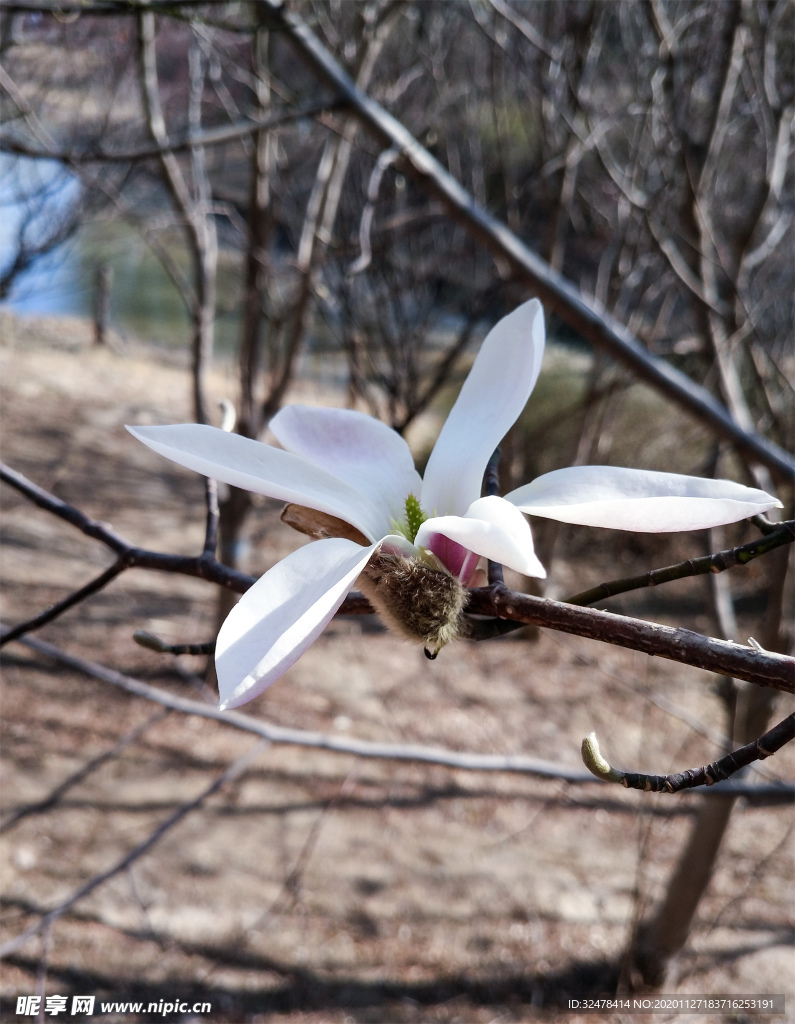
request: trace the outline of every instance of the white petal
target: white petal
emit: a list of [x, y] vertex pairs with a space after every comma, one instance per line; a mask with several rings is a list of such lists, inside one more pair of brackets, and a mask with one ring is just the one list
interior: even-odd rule
[[225, 483], [287, 502], [292, 502], [334, 515], [355, 526], [371, 540], [379, 539], [389, 528], [389, 523], [371, 501], [348, 484], [303, 458], [260, 442], [207, 425], [182, 424], [170, 426], [126, 427], [134, 436], [156, 452], [185, 467]]
[[441, 534], [479, 555], [500, 563], [528, 576], [544, 578], [547, 574], [534, 552], [531, 530], [526, 520], [515, 507], [500, 497], [491, 496], [478, 499], [471, 504], [464, 517], [451, 516], [437, 517], [424, 521], [418, 532], [414, 543], [427, 547], [433, 534]]
[[522, 305], [497, 323], [487, 336], [436, 443], [425, 471], [421, 504], [429, 515], [463, 514], [472, 502], [480, 496], [483, 475], [488, 459], [522, 411], [535, 384], [540, 370], [544, 347], [544, 318], [540, 302], [535, 299]]
[[284, 408], [271, 420], [269, 426], [275, 437], [286, 450], [307, 458], [314, 464], [331, 473], [368, 497], [384, 513], [384, 533], [389, 527], [390, 519], [403, 520], [405, 513], [405, 500], [411, 492], [419, 499], [422, 485], [407, 444], [399, 434], [377, 419], [357, 411], [292, 405]]
[[703, 529], [740, 520], [781, 505], [776, 498], [764, 492], [731, 481], [616, 467], [586, 466], [564, 468], [548, 473], [506, 495], [506, 499], [527, 513], [569, 523], [642, 532], [668, 532]]
[[236, 707], [256, 697], [284, 673], [315, 640], [336, 611], [375, 549], [375, 545], [364, 548], [349, 540], [334, 538], [313, 542], [293, 552], [263, 575], [243, 596], [227, 617], [219, 633], [216, 648], [216, 665], [222, 709]]
[[402, 555], [408, 558], [419, 558], [421, 553], [415, 544], [402, 535], [391, 534], [383, 537], [378, 546], [380, 550], [387, 553], [398, 554]]

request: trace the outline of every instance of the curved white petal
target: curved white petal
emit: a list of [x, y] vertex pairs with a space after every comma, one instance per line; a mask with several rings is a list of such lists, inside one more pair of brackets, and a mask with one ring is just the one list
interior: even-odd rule
[[263, 575], [244, 595], [225, 620], [218, 635], [216, 650], [216, 665], [222, 709], [236, 707], [256, 697], [284, 673], [315, 640], [336, 611], [375, 549], [375, 545], [364, 548], [347, 539], [333, 538], [313, 542], [293, 552]]
[[347, 483], [298, 455], [207, 425], [181, 424], [169, 426], [126, 427], [136, 438], [156, 452], [185, 467], [225, 483], [288, 502], [292, 502], [334, 515], [355, 526], [371, 540], [379, 538], [390, 528], [381, 510]]
[[391, 534], [382, 538], [378, 545], [379, 549], [383, 552], [388, 553], [402, 555], [408, 558], [418, 558], [422, 555], [416, 545], [403, 536], [398, 534]]
[[537, 380], [544, 351], [544, 318], [540, 301], [534, 299], [522, 305], [498, 322], [485, 339], [436, 443], [425, 470], [421, 504], [426, 513], [442, 515], [461, 515], [480, 494], [483, 474], [487, 463], [494, 450], [521, 413]]
[[441, 534], [477, 554], [500, 563], [528, 576], [544, 578], [547, 574], [534, 552], [531, 530], [526, 520], [518, 510], [504, 499], [496, 496], [479, 498], [471, 504], [463, 517], [453, 516], [436, 517], [425, 521], [418, 531], [415, 543], [424, 547], [429, 547], [433, 534]]
[[781, 505], [777, 499], [765, 492], [730, 481], [618, 467], [585, 466], [559, 469], [544, 475], [506, 495], [506, 499], [527, 513], [569, 523], [642, 532], [668, 532], [703, 529], [740, 520]]
[[406, 442], [397, 432], [373, 417], [351, 410], [290, 405], [281, 410], [270, 422], [270, 429], [281, 445], [288, 451], [304, 457], [367, 496], [384, 514], [384, 532], [388, 531], [390, 519], [403, 520], [405, 513], [405, 500], [411, 492], [420, 500], [422, 481], [414, 466], [413, 458]]

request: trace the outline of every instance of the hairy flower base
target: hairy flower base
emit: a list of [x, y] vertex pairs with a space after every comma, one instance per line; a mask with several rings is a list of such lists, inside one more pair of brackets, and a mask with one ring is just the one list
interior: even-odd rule
[[392, 553], [376, 552], [365, 567], [358, 581], [362, 590], [387, 624], [407, 640], [424, 643], [428, 657], [434, 658], [442, 647], [462, 633], [463, 613], [467, 600], [467, 591], [457, 579], [448, 573], [431, 567], [420, 559]]

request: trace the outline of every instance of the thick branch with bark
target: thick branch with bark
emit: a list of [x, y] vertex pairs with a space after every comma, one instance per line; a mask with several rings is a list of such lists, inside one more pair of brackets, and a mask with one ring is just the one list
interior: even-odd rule
[[679, 627], [672, 627], [594, 609], [577, 607], [565, 603], [520, 593], [497, 585], [471, 591], [468, 611], [571, 633], [741, 679], [795, 694], [795, 659], [716, 639]]
[[[711, 638], [692, 631], [536, 597], [513, 591], [498, 582], [469, 592], [468, 613], [540, 626], [587, 637], [748, 681], [757, 685], [795, 693], [795, 658]], [[28, 481], [24, 476], [0, 463], [0, 478], [44, 509], [58, 516], [112, 549], [126, 568], [135, 566], [197, 577], [243, 594], [255, 582], [255, 578], [226, 567], [205, 551], [195, 557], [167, 554], [139, 548], [118, 535], [114, 531]], [[338, 614], [367, 614], [373, 609], [362, 595], [354, 592], [341, 605]], [[13, 635], [17, 638], [32, 629], [39, 618], [14, 626]], [[91, 594], [118, 574], [107, 572], [102, 583], [89, 584]], [[9, 642], [7, 633], [0, 643]]]

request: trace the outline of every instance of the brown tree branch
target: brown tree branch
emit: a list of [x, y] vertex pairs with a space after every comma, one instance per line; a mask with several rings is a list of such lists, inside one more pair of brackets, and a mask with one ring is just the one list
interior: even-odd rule
[[680, 627], [672, 627], [594, 609], [580, 607], [516, 592], [498, 585], [471, 591], [466, 611], [549, 628], [586, 637], [677, 662], [746, 680], [756, 684], [795, 693], [795, 658], [771, 653], [708, 637]]
[[[795, 692], [795, 659], [707, 637], [692, 631], [532, 596], [509, 590], [503, 584], [495, 583], [488, 587], [471, 589], [467, 612], [568, 632], [746, 680], [760, 686]], [[201, 578], [243, 594], [255, 582], [255, 578], [229, 568], [205, 554], [194, 557], [167, 554], [138, 548], [105, 526], [28, 481], [25, 477], [0, 463], [0, 478], [28, 497], [40, 507], [71, 523], [84, 533], [112, 548], [126, 567], [148, 568]], [[373, 609], [360, 593], [350, 593], [338, 610], [338, 614], [367, 614]], [[19, 637], [23, 623], [15, 627]]]
[[256, 578], [229, 568], [206, 554], [194, 557], [167, 554], [139, 548], [116, 533], [108, 525], [94, 520], [79, 510], [34, 484], [21, 474], [0, 462], [0, 479], [22, 493], [39, 507], [70, 523], [86, 535], [102, 543], [116, 553], [125, 568], [139, 567], [153, 569], [196, 577], [221, 585], [242, 594], [255, 582]]
[[124, 558], [120, 558], [101, 574], [84, 586], [70, 593], [67, 597], [55, 603], [37, 615], [18, 624], [4, 633], [0, 639], [0, 646], [38, 628], [55, 619], [68, 610], [103, 588], [114, 579], [128, 567]]
[[782, 545], [795, 541], [795, 520], [775, 524], [775, 529], [759, 539], [731, 549], [686, 561], [638, 575], [607, 582], [565, 599], [565, 603], [583, 606], [623, 593], [654, 586], [676, 580], [709, 573], [717, 574], [739, 565], [744, 565], [756, 558]]
[[596, 735], [592, 733], [582, 741], [583, 762], [596, 777], [612, 783], [619, 783], [626, 788], [654, 792], [677, 793], [684, 789], [712, 785], [727, 779], [736, 772], [754, 762], [769, 757], [787, 743], [795, 739], [795, 712], [779, 723], [759, 738], [707, 765], [663, 776], [623, 771], [612, 767], [600, 754]]

